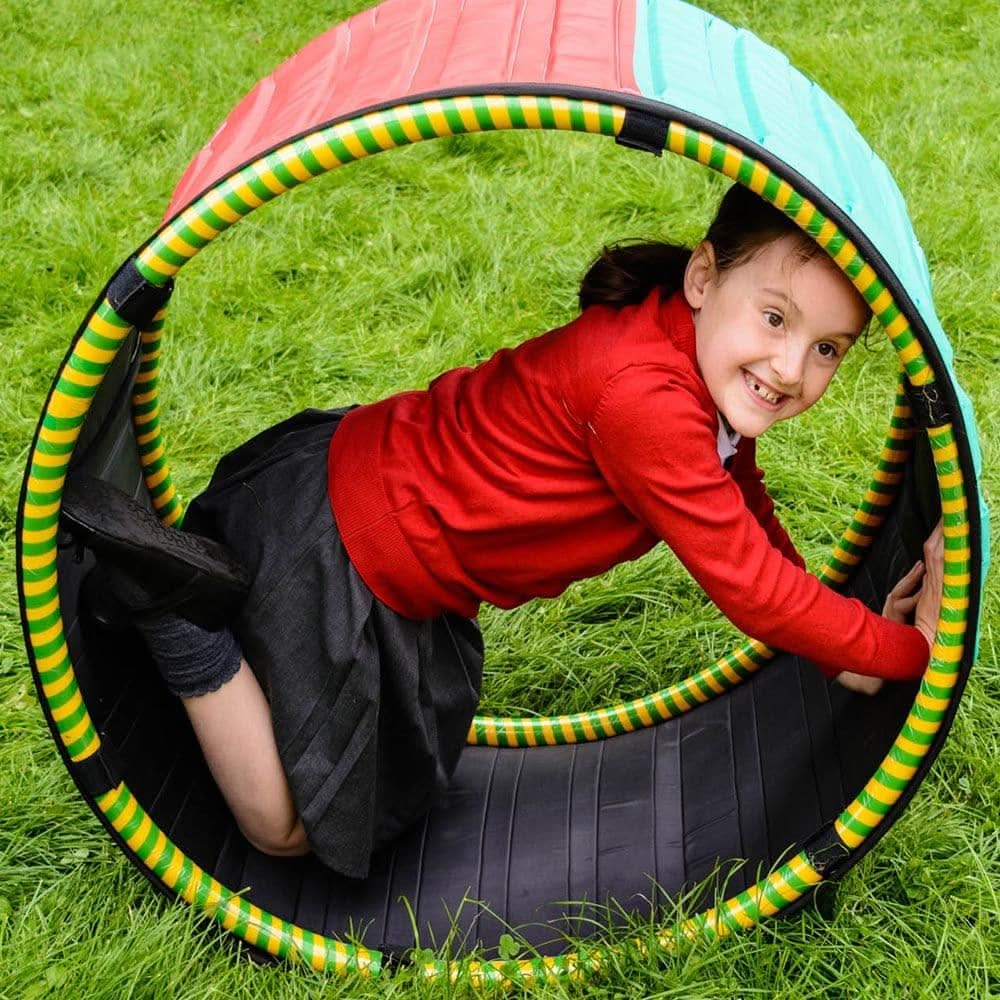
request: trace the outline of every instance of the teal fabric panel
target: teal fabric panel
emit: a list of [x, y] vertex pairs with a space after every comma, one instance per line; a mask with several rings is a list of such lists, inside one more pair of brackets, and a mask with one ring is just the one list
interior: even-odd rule
[[[945, 362], [946, 374], [960, 400], [962, 421], [970, 442], [977, 482], [981, 483], [982, 458], [971, 402], [954, 375], [952, 349], [934, 309], [929, 270], [901, 194], [886, 165], [870, 148], [847, 115], [819, 86], [793, 67], [785, 56], [750, 33], [680, 0], [636, 0], [636, 30], [633, 73], [643, 96], [694, 114], [740, 135], [775, 156], [812, 183], [841, 208], [870, 239], [912, 299]], [[989, 565], [989, 521], [985, 504], [980, 500], [982, 579]]]

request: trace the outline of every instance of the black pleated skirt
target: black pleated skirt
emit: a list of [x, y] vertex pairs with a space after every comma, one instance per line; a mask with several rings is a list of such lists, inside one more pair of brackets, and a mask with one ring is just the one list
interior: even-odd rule
[[327, 453], [330, 439], [345, 411], [307, 411], [267, 430], [222, 458], [206, 491], [190, 504], [184, 529], [222, 540], [241, 558], [253, 575], [253, 588], [234, 628], [270, 702], [278, 751], [313, 852], [331, 869], [354, 878], [366, 876], [372, 854], [423, 815], [445, 788], [457, 762], [479, 697], [484, 650], [476, 621], [448, 614], [424, 622], [406, 619], [376, 599], [349, 561], [330, 509], [327, 485]]

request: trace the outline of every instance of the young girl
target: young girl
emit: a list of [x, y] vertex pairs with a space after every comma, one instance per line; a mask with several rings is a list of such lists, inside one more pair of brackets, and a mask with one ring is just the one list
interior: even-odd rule
[[[548, 596], [665, 541], [714, 602], [744, 633], [813, 660], [825, 674], [857, 690], [875, 691], [883, 678], [917, 679], [927, 663], [939, 608], [943, 551], [939, 528], [925, 545], [925, 558], [891, 592], [881, 617], [812, 578], [776, 517], [755, 461], [755, 439], [775, 423], [801, 413], [818, 400], [870, 317], [863, 299], [825, 254], [778, 210], [736, 185], [695, 251], [651, 243], [605, 250], [583, 280], [578, 319], [477, 365], [446, 372], [427, 387], [349, 410], [303, 413], [265, 432], [222, 459], [207, 491], [190, 506], [182, 535], [110, 488], [68, 489], [63, 508], [70, 524], [96, 551], [113, 589], [131, 610], [170, 689], [182, 699], [213, 774], [246, 837], [264, 852], [289, 855], [312, 849], [329, 867], [350, 876], [365, 876], [371, 854], [426, 811], [453, 771], [478, 699], [483, 647], [474, 617], [483, 601], [505, 608]], [[225, 548], [250, 571], [249, 593], [227, 628], [205, 610], [206, 583], [239, 579]]]

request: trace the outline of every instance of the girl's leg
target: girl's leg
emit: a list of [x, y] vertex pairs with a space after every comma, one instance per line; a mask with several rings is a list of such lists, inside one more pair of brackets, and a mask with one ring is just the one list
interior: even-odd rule
[[211, 772], [240, 829], [249, 842], [264, 853], [280, 856], [302, 855], [308, 852], [304, 829], [295, 809], [288, 783], [280, 762], [274, 736], [269, 705], [252, 670], [241, 656], [237, 672], [217, 690], [181, 699]]
[[108, 483], [82, 474], [67, 482], [62, 511], [64, 526], [97, 556], [104, 573], [98, 589], [106, 587], [125, 608], [143, 637], [169, 691], [181, 699], [210, 769], [242, 832], [253, 845], [266, 853], [286, 856], [308, 852], [304, 830], [298, 817], [276, 747], [269, 705], [230, 628], [220, 626], [246, 596], [250, 583], [248, 573], [228, 549], [211, 539], [179, 532], [160, 523], [151, 511]]
[[249, 842], [265, 853], [276, 855], [304, 854], [309, 849], [278, 754], [269, 705], [255, 675], [244, 658], [236, 635], [228, 628], [209, 631], [178, 615], [167, 614], [155, 619], [135, 621], [170, 692], [181, 699], [212, 774], [239, 827]]

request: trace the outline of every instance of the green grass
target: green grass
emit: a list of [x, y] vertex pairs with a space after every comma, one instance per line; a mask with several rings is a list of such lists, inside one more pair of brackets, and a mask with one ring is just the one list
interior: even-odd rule
[[[74, 790], [43, 722], [23, 650], [14, 579], [14, 519], [27, 450], [51, 378], [80, 319], [119, 261], [152, 232], [184, 165], [253, 82], [358, 3], [310, 0], [290, 9], [265, 1], [107, 4], [29, 1], [0, 7], [0, 34], [6, 41], [0, 90], [0, 336], [7, 358], [0, 398], [0, 997], [451, 995], [445, 986], [424, 987], [406, 972], [372, 985], [246, 962], [182, 906], [166, 904], [115, 850]], [[334, 405], [423, 384], [444, 368], [473, 361], [571, 317], [578, 277], [602, 242], [628, 237], [698, 238], [723, 184], [690, 163], [640, 156], [589, 137], [533, 134], [454, 138], [406, 149], [336, 173], [261, 210], [185, 269], [172, 305], [165, 346], [163, 420], [177, 483], [188, 498], [204, 484], [218, 455], [264, 425], [307, 405]], [[714, 945], [699, 944], [658, 960], [626, 955], [591, 985], [554, 987], [551, 995], [638, 997], [986, 997], [1000, 995], [1000, 807], [999, 608], [995, 575], [988, 588], [980, 655], [949, 740], [912, 805], [879, 847], [844, 880], [832, 920], [811, 912]], [[958, 374], [975, 402], [983, 439], [986, 491], [998, 498], [1000, 274], [995, 235], [1000, 229], [1000, 170], [996, 139], [999, 27], [989, 2], [803, 4], [790, 0], [711, 0], [711, 9], [774, 43], [840, 101], [891, 168], [905, 194], [934, 275], [937, 310], [955, 346]], [[734, 634], [662, 552], [545, 603], [483, 618], [490, 649], [485, 708], [514, 712], [578, 709], [647, 691], [728, 649]], [[876, 335], [872, 351], [856, 350], [820, 408], [763, 439], [761, 451], [783, 519], [815, 566], [861, 495], [886, 425], [895, 360]]]

